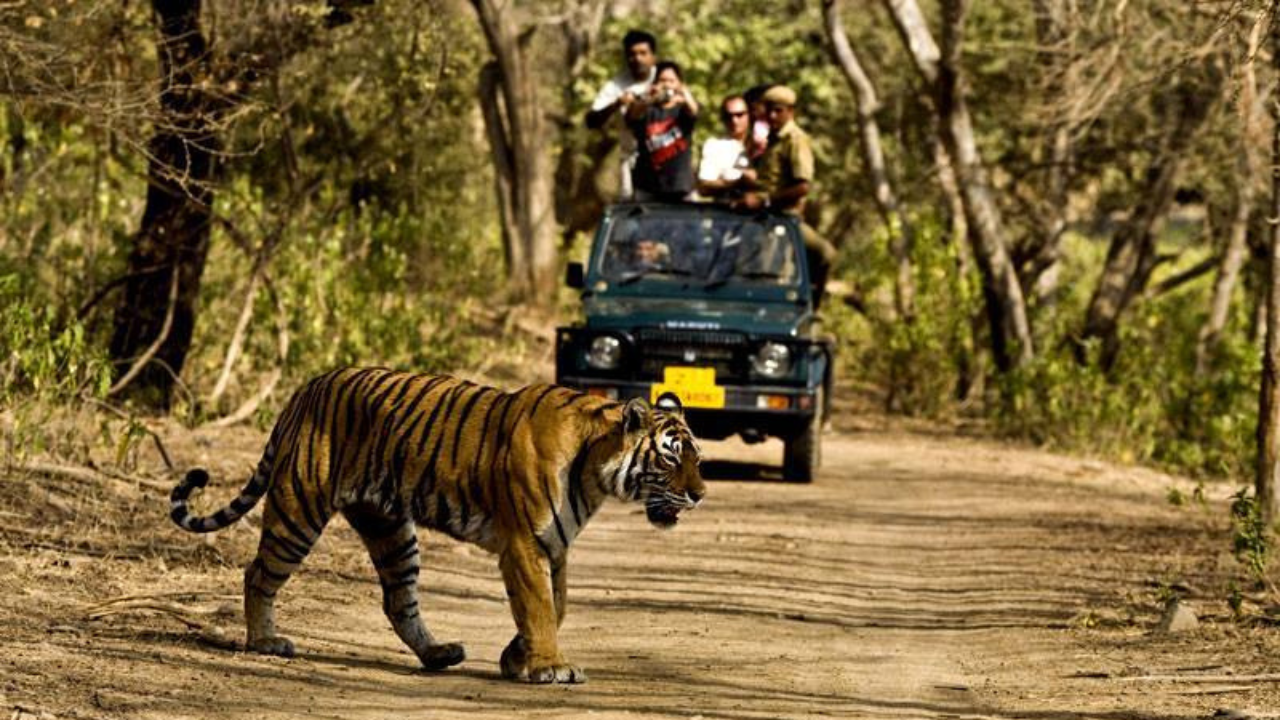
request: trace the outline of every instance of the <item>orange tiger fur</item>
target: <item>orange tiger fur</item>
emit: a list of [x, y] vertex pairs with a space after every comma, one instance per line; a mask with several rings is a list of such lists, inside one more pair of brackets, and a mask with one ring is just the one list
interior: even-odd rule
[[383, 608], [395, 630], [428, 669], [440, 670], [463, 661], [462, 644], [438, 642], [420, 618], [417, 593], [419, 562], [416, 526], [433, 528], [496, 553], [518, 632], [500, 657], [503, 676], [535, 682], [582, 682], [586, 674], [563, 657], [556, 638], [566, 605], [565, 563], [570, 543], [607, 497], [645, 502], [649, 521], [664, 528], [673, 525], [681, 511], [697, 505], [706, 491], [698, 469], [699, 451], [676, 400], [652, 408], [642, 400], [617, 403], [558, 386], [535, 385], [510, 393], [450, 377], [412, 374], [380, 368], [346, 368], [315, 378], [298, 391], [283, 409], [255, 473], [235, 500], [208, 517], [191, 515], [188, 496], [210, 479], [204, 470], [192, 470], [171, 493], [171, 518], [190, 532], [211, 532], [233, 524], [265, 496], [267, 500], [258, 552], [244, 576], [248, 649], [264, 653], [292, 656], [293, 643], [276, 633], [273, 608], [276, 593], [305, 558], [332, 516], [340, 511], [361, 536], [373, 559], [383, 590]]

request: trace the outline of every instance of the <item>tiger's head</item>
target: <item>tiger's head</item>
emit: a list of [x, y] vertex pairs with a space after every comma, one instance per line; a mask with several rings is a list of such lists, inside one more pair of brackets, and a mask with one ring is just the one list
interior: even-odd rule
[[700, 449], [686, 422], [679, 397], [671, 393], [664, 393], [654, 406], [639, 398], [628, 401], [623, 409], [621, 428], [623, 439], [623, 452], [618, 456], [619, 464], [616, 470], [615, 493], [624, 500], [644, 502], [648, 519], [653, 525], [665, 529], [676, 525], [680, 512], [696, 507], [707, 493], [699, 468], [701, 457]]

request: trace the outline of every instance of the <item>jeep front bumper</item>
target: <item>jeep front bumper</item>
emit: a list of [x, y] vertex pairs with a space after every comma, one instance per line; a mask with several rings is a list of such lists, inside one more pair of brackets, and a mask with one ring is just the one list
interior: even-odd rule
[[[696, 436], [708, 439], [721, 439], [734, 434], [753, 431], [760, 434], [785, 438], [802, 430], [810, 421], [815, 411], [816, 388], [789, 386], [750, 385], [746, 386], [724, 386], [723, 407], [706, 407], [686, 406], [685, 415]], [[638, 397], [652, 401], [656, 383], [585, 376], [559, 377], [559, 384], [579, 389], [591, 394], [623, 401]]]

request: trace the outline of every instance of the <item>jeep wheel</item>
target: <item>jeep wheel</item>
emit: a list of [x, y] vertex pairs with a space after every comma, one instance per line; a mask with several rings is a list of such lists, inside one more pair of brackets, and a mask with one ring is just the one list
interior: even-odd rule
[[819, 387], [814, 397], [814, 414], [803, 430], [796, 436], [785, 442], [783, 465], [783, 477], [790, 481], [806, 483], [812, 482], [821, 463], [821, 433], [824, 416], [824, 408], [823, 388]]

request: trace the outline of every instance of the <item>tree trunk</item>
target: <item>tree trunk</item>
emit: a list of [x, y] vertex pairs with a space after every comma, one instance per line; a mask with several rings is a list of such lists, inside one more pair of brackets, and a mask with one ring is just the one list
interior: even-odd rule
[[939, 51], [915, 0], [883, 0], [930, 94], [939, 119], [940, 134], [952, 162], [964, 209], [974, 254], [982, 279], [993, 353], [998, 368], [1002, 371], [1011, 370], [1033, 357], [1034, 348], [1022, 289], [1009, 255], [1007, 238], [1001, 214], [992, 193], [988, 176], [977, 147], [971, 119], [964, 99], [960, 50], [968, 0], [944, 0], [943, 53]]
[[969, 242], [969, 231], [962, 198], [951, 160], [936, 126], [930, 131], [934, 160], [934, 165], [940, 187], [947, 202], [948, 214], [948, 242], [954, 244], [957, 253], [956, 262], [961, 276], [967, 276], [973, 267], [972, 252]]
[[[160, 346], [152, 359], [122, 393], [148, 407], [167, 411], [187, 354], [195, 326], [199, 288], [209, 243], [213, 179], [218, 138], [214, 130], [213, 103], [203, 86], [210, 69], [208, 46], [199, 24], [200, 0], [152, 0], [159, 36], [157, 47], [161, 70], [160, 117], [149, 145], [148, 188], [143, 218], [128, 258], [123, 301], [116, 313], [109, 354], [121, 375], [159, 339]], [[177, 295], [168, 332], [161, 336], [169, 310], [169, 294], [176, 273]]]
[[1196, 351], [1196, 374], [1200, 375], [1207, 372], [1211, 355], [1216, 348], [1227, 322], [1232, 296], [1247, 255], [1247, 240], [1249, 220], [1252, 210], [1252, 174], [1242, 168], [1240, 184], [1237, 189], [1236, 207], [1228, 231], [1228, 239], [1221, 256], [1211, 298], [1209, 313], [1199, 333]]
[[479, 92], [483, 117], [491, 151], [496, 195], [503, 243], [504, 257], [509, 277], [523, 275], [528, 263], [525, 244], [520, 241], [514, 204], [515, 200], [513, 188], [515, 184], [513, 150], [509, 145], [509, 135], [501, 88], [500, 71], [496, 62], [491, 61], [482, 68], [480, 75]]
[[[973, 267], [973, 260], [963, 202], [950, 158], [935, 125], [930, 132], [935, 166], [939, 184], [947, 201], [949, 226], [948, 241], [955, 249], [956, 272], [961, 285], [967, 284]], [[955, 398], [965, 404], [984, 394], [984, 374], [983, 349], [985, 344], [983, 312], [968, 312], [964, 328], [956, 328], [952, 337], [957, 371]]]
[[589, 132], [577, 122], [578, 113], [569, 112], [576, 105], [578, 85], [595, 49], [609, 6], [604, 0], [577, 0], [569, 6], [561, 29], [565, 40], [564, 59], [566, 71], [560, 81], [562, 92], [562, 111], [558, 115], [560, 153], [557, 159], [554, 184], [556, 221], [561, 225], [562, 247], [568, 250], [578, 233], [589, 232], [596, 226], [608, 201], [605, 193], [601, 192], [598, 177], [617, 142], [615, 134]]
[[1204, 98], [1211, 84], [1183, 78], [1171, 90], [1168, 105], [1172, 117], [1167, 118], [1168, 131], [1147, 170], [1145, 183], [1138, 194], [1139, 200], [1130, 217], [1113, 236], [1102, 273], [1089, 305], [1082, 331], [1074, 341], [1075, 358], [1082, 364], [1089, 363], [1088, 350], [1090, 341], [1098, 341], [1100, 345], [1099, 365], [1110, 371], [1119, 353], [1119, 319], [1132, 300], [1142, 293], [1156, 265], [1156, 237], [1160, 224], [1173, 200], [1178, 175], [1186, 152], [1199, 126], [1208, 114], [1209, 104]]
[[[1038, 235], [1034, 247], [1028, 247], [1022, 275], [1025, 284], [1037, 300], [1048, 298], [1056, 289], [1059, 275], [1058, 264], [1061, 254], [1061, 241], [1067, 225], [1068, 190], [1073, 169], [1074, 151], [1072, 141], [1072, 128], [1066, 120], [1057, 120], [1048, 127], [1044, 140], [1043, 155], [1047, 170], [1043, 186], [1043, 201], [1037, 214]], [[1040, 46], [1039, 60], [1047, 69], [1052, 80], [1045, 90], [1048, 97], [1060, 97], [1069, 90], [1064, 85], [1061, 68], [1067, 57], [1067, 8], [1064, 0], [1034, 0], [1037, 42]]]
[[1212, 295], [1208, 316], [1199, 333], [1196, 352], [1196, 371], [1198, 376], [1208, 370], [1209, 362], [1227, 322], [1233, 293], [1241, 270], [1248, 256], [1248, 234], [1255, 198], [1254, 185], [1259, 175], [1257, 151], [1263, 141], [1260, 125], [1261, 115], [1266, 111], [1261, 106], [1254, 61], [1260, 47], [1266, 16], [1260, 13], [1250, 31], [1241, 73], [1238, 111], [1241, 119], [1239, 145], [1237, 149], [1238, 178], [1236, 182], [1236, 205], [1229, 229], [1227, 242], [1222, 254]]
[[226, 118], [253, 84], [275, 72], [289, 57], [310, 45], [315, 29], [349, 23], [353, 7], [372, 4], [373, 0], [328, 0], [326, 13], [320, 17], [300, 15], [283, 5], [259, 8], [254, 18], [260, 32], [224, 37], [222, 55], [215, 59], [200, 24], [201, 0], [151, 0], [157, 31], [157, 54], [161, 71], [159, 105], [148, 147], [148, 188], [143, 216], [127, 260], [122, 301], [116, 311], [109, 351], [119, 377], [111, 390], [156, 410], [168, 410], [188, 352], [195, 327], [201, 278], [209, 247], [214, 183]]
[[533, 33], [519, 31], [511, 2], [500, 7], [492, 0], [472, 0], [494, 61], [491, 69], [493, 92], [481, 95], [496, 173], [507, 173], [499, 183], [499, 205], [503, 210], [503, 236], [507, 244], [508, 273], [514, 298], [548, 308], [554, 301], [558, 265], [552, 168], [548, 150], [546, 123], [531, 62], [525, 55]]
[[[1258, 462], [1255, 483], [1255, 497], [1269, 526], [1280, 515], [1276, 493], [1277, 475], [1280, 471], [1280, 225], [1272, 221], [1270, 229], [1268, 265], [1266, 338], [1263, 361], [1258, 428]], [[1275, 75], [1269, 104], [1273, 121], [1272, 154], [1272, 193], [1270, 213], [1272, 218], [1280, 217], [1280, 2], [1273, 2], [1271, 8], [1270, 40], [1272, 47], [1272, 61]]]
[[823, 0], [825, 26], [837, 63], [855, 96], [864, 160], [872, 178], [875, 200], [888, 230], [890, 241], [890, 251], [896, 262], [895, 307], [900, 318], [909, 323], [915, 320], [915, 286], [911, 255], [914, 244], [914, 231], [909, 217], [902, 212], [892, 186], [884, 157], [879, 127], [874, 115], [881, 107], [873, 86], [845, 33], [836, 0]]

